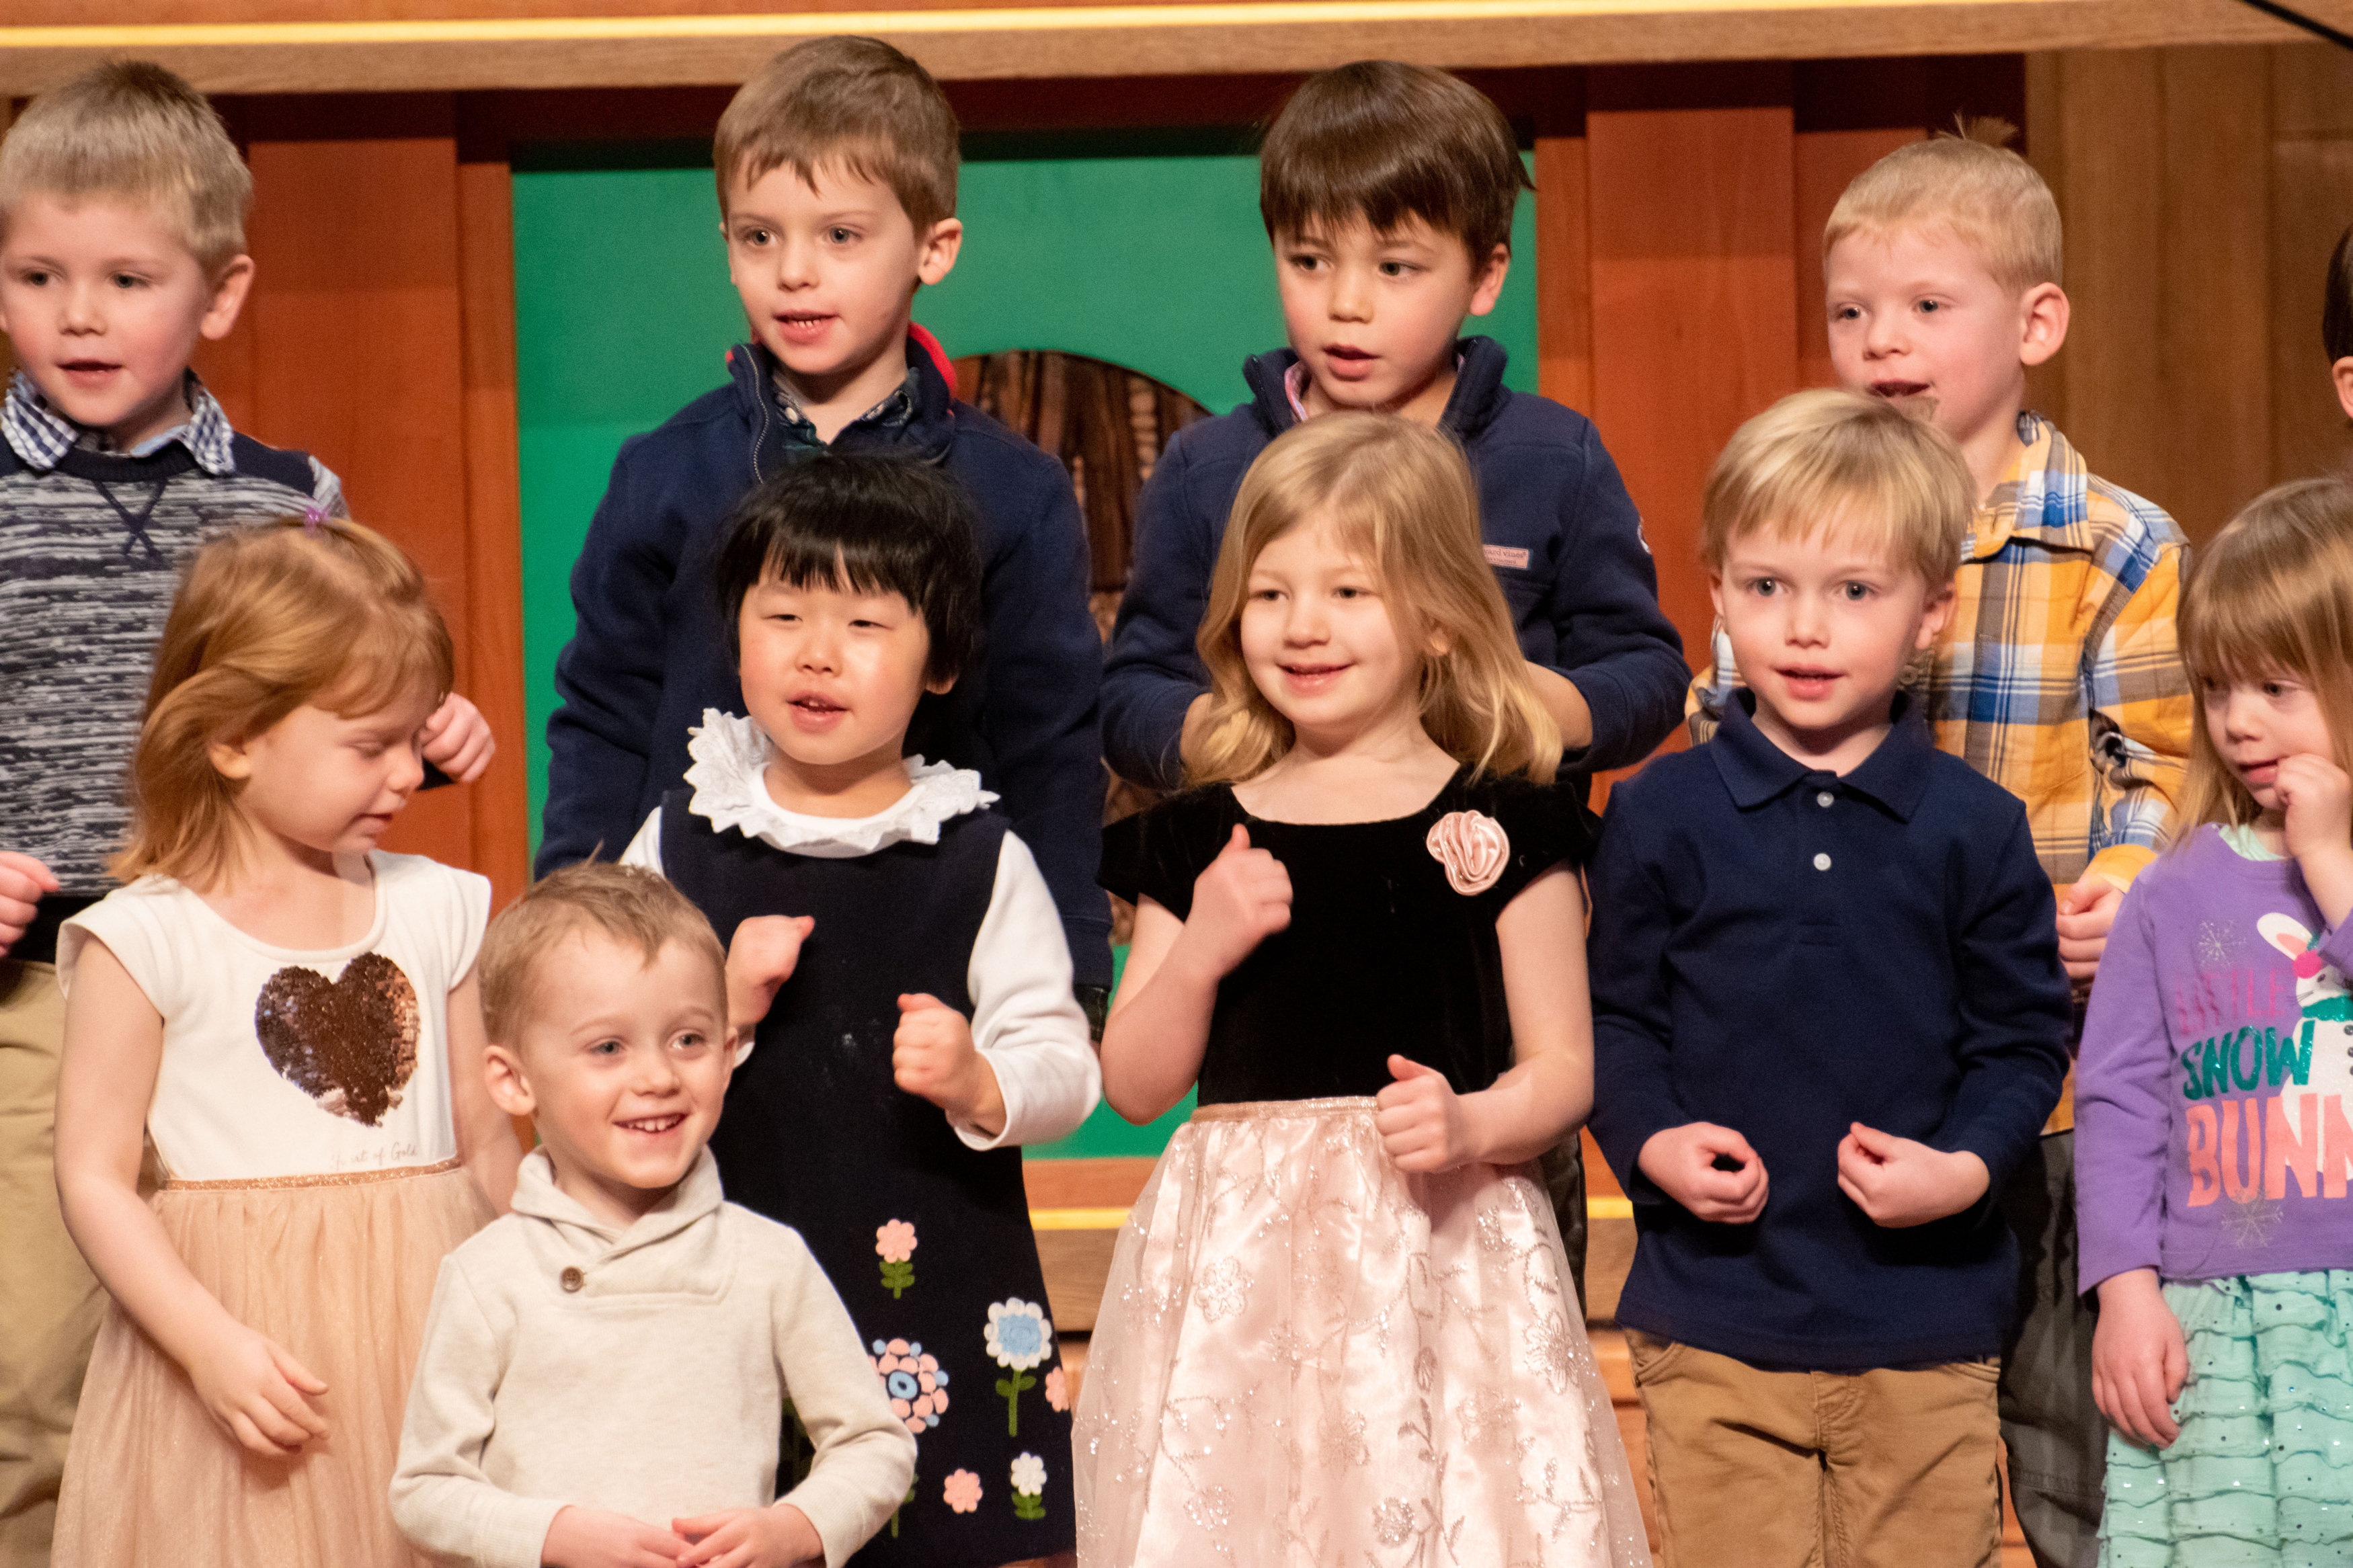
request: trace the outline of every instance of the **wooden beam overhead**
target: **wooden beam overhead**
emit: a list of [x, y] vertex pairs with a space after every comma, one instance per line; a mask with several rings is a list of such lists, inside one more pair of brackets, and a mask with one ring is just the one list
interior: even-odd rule
[[[367, 19], [365, 0], [340, 0], [345, 19], [0, 27], [0, 96], [37, 93], [101, 59], [133, 55], [168, 65], [208, 92], [273, 93], [666, 86], [738, 83], [771, 54], [804, 37], [852, 30], [893, 41], [944, 79], [1304, 71], [1377, 56], [1455, 68], [1884, 56], [2296, 41], [2306, 36], [2236, 0], [1268, 0], [877, 10], [849, 7], [774, 15], [667, 15]], [[2312, 14], [2353, 29], [2353, 0], [2302, 0]]]

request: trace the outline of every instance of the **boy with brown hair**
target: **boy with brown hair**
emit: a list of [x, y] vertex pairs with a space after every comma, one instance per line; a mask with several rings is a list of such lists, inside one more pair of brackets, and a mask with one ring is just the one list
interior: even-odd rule
[[[1981, 121], [1962, 136], [1945, 135], [1898, 149], [1856, 178], [1835, 206], [1824, 236], [1830, 348], [1841, 384], [1928, 417], [1959, 445], [1977, 489], [1978, 510], [1961, 553], [1954, 609], [1916, 693], [1941, 750], [1960, 757], [2022, 801], [2043, 870], [2057, 889], [2059, 946], [2080, 1001], [2094, 973], [2124, 890], [2163, 845], [2186, 763], [2194, 709], [2174, 629], [2186, 541], [2171, 519], [2150, 502], [2096, 478], [2054, 426], [2026, 408], [2027, 372], [2059, 352], [2068, 326], [2059, 209], [2043, 180], [2004, 142], [2011, 128]], [[2072, 1099], [2063, 1096], [2039, 1149], [2001, 1198], [2024, 1247], [2023, 1316], [2005, 1343], [2000, 1400], [2017, 1511], [2038, 1563], [2088, 1566], [2096, 1557], [2106, 1434], [2090, 1389], [2093, 1317], [2076, 1292]], [[1742, 674], [1720, 630], [1712, 670], [1694, 683], [1694, 734], [1704, 740]]]
[[1567, 765], [1581, 773], [1639, 762], [1673, 726], [1686, 671], [1678, 636], [1657, 605], [1655, 574], [1633, 505], [1593, 426], [1574, 410], [1502, 385], [1506, 353], [1492, 338], [1459, 336], [1464, 321], [1493, 310], [1510, 266], [1512, 215], [1527, 179], [1511, 127], [1492, 101], [1458, 79], [1425, 67], [1366, 60], [1311, 77], [1272, 122], [1261, 150], [1261, 212], [1272, 247], [1289, 345], [1245, 363], [1252, 404], [1181, 430], [1156, 465], [1139, 500], [1135, 561], [1114, 634], [1103, 686], [1105, 754], [1122, 775], [1165, 789], [1181, 782], [1183, 733], [1207, 707], [1207, 681], [1193, 643], [1227, 518], [1248, 466], [1276, 437], [1298, 422], [1340, 408], [1389, 411], [1445, 431], [1461, 443], [1479, 481], [1482, 533], [1534, 677], [1568, 745]]
[[1102, 645], [1088, 606], [1088, 550], [1073, 489], [1060, 463], [955, 396], [953, 371], [936, 342], [911, 321], [915, 290], [949, 274], [964, 236], [955, 216], [958, 122], [936, 83], [913, 59], [874, 39], [828, 37], [781, 53], [742, 88], [720, 121], [714, 148], [728, 267], [752, 334], [728, 353], [729, 382], [623, 446], [572, 577], [576, 631], [558, 661], [541, 870], [620, 848], [687, 771], [689, 731], [711, 710], [742, 712], [744, 701], [711, 583], [710, 562], [735, 503], [753, 487], [815, 452], [900, 452], [941, 465], [970, 492], [979, 522], [987, 652], [949, 694], [926, 702], [908, 737], [911, 751], [979, 771], [1034, 853], [1061, 915], [1082, 999], [1099, 1005], [1110, 984], [1109, 907], [1094, 883], [1103, 788], [1096, 714]]
[[[1298, 89], [1268, 131], [1261, 151], [1261, 213], [1273, 250], [1288, 345], [1246, 362], [1252, 403], [1181, 430], [1157, 462], [1138, 502], [1135, 556], [1103, 676], [1103, 746], [1114, 772], [1161, 789], [1182, 783], [1184, 738], [1208, 708], [1207, 676], [1194, 644], [1229, 511], [1251, 461], [1294, 424], [1339, 408], [1389, 411], [1441, 430], [1461, 443], [1477, 480], [1486, 560], [1499, 579], [1531, 674], [1567, 746], [1562, 771], [1580, 774], [1637, 763], [1673, 728], [1687, 672], [1679, 636], [1658, 605], [1656, 575], [1635, 508], [1595, 427], [1575, 410], [1503, 385], [1506, 352], [1493, 338], [1460, 335], [1465, 320], [1493, 310], [1510, 266], [1512, 216], [1527, 178], [1511, 127], [1493, 101], [1457, 78], [1424, 67], [1366, 60], [1318, 74]], [[1543, 1162], [1573, 1273], [1582, 1289], [1586, 1219], [1580, 1146], [1573, 1137]]]
[[[187, 557], [227, 521], [343, 510], [337, 478], [306, 453], [276, 450], [238, 433], [188, 365], [197, 343], [229, 333], [255, 278], [243, 231], [253, 182], [211, 105], [184, 81], [153, 64], [104, 64], [35, 100], [0, 142], [0, 321], [17, 366], [0, 406], [0, 1563], [45, 1563], [69, 1432], [104, 1298], [62, 1226], [52, 1169], [53, 1106], [64, 1011], [54, 963], [59, 927], [113, 887], [106, 867], [128, 828], [127, 767], [148, 692], [150, 666]], [[427, 723], [423, 754], [448, 776], [470, 781], [488, 764], [493, 743], [476, 709], [453, 695]]]

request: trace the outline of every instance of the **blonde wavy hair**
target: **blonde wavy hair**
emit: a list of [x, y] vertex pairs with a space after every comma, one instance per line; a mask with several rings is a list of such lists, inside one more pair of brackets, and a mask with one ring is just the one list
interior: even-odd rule
[[[2353, 483], [2333, 477], [2296, 481], [2274, 488], [2249, 503], [2214, 539], [2193, 552], [2177, 618], [2180, 652], [2193, 687], [2286, 674], [2312, 689], [2331, 731], [2335, 763], [2353, 772]], [[2252, 823], [2261, 812], [2253, 797], [2220, 755], [2202, 718], [2193, 725], [2185, 795], [2176, 812], [2176, 845], [2183, 841], [2182, 825]]]
[[242, 784], [220, 773], [209, 756], [213, 742], [258, 736], [306, 702], [348, 717], [373, 713], [410, 694], [445, 697], [453, 684], [452, 642], [420, 572], [396, 546], [371, 530], [345, 521], [286, 519], [240, 528], [206, 543], [189, 563], [158, 647], [146, 710], [131, 764], [132, 835], [111, 868], [124, 882], [154, 872], [203, 889], [236, 870], [248, 830], [237, 806]]
[[1375, 571], [1403, 645], [1422, 650], [1442, 637], [1444, 654], [1421, 653], [1418, 676], [1419, 721], [1435, 744], [1475, 770], [1551, 781], [1562, 752], [1561, 736], [1528, 676], [1502, 591], [1483, 556], [1475, 484], [1461, 450], [1446, 437], [1393, 416], [1345, 411], [1303, 423], [1270, 444], [1243, 478], [1214, 571], [1197, 646], [1209, 676], [1211, 704], [1187, 774], [1190, 784], [1246, 780], [1266, 770], [1294, 744], [1293, 730], [1252, 682], [1241, 652], [1240, 624], [1254, 562], [1268, 545], [1302, 526], [1329, 525], [1340, 545]]

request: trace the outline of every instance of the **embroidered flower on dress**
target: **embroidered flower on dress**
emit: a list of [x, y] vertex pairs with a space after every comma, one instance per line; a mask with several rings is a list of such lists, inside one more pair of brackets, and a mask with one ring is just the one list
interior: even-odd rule
[[905, 759], [912, 787], [896, 804], [871, 816], [850, 819], [812, 817], [785, 811], [768, 794], [764, 775], [773, 744], [752, 719], [706, 708], [702, 725], [691, 731], [689, 752], [692, 762], [683, 779], [694, 790], [688, 808], [721, 832], [733, 830], [783, 850], [820, 858], [857, 858], [900, 840], [936, 845], [944, 821], [993, 804], [999, 796], [982, 788], [978, 773], [911, 755]]
[[1050, 1407], [1058, 1412], [1067, 1411], [1071, 1406], [1071, 1402], [1063, 1368], [1058, 1365], [1048, 1372], [1044, 1384], [1045, 1395]]
[[1395, 1547], [1404, 1544], [1417, 1533], [1414, 1509], [1402, 1499], [1388, 1498], [1374, 1509], [1373, 1522], [1376, 1538], [1383, 1546]]
[[1214, 1322], [1242, 1310], [1252, 1280], [1235, 1258], [1229, 1257], [1219, 1260], [1205, 1270], [1194, 1294], [1204, 1321]]
[[1447, 813], [1434, 824], [1426, 838], [1427, 850], [1444, 866], [1450, 885], [1457, 893], [1468, 896], [1484, 892], [1497, 882], [1510, 858], [1510, 841], [1500, 823], [1478, 811]]
[[936, 1425], [949, 1404], [949, 1374], [939, 1366], [935, 1357], [923, 1352], [920, 1343], [899, 1339], [887, 1341], [873, 1340], [870, 1363], [882, 1382], [892, 1413], [917, 1436]]
[[1044, 1463], [1037, 1454], [1025, 1451], [1015, 1458], [1010, 1466], [1010, 1482], [1015, 1493], [1014, 1505], [1016, 1517], [1026, 1520], [1036, 1520], [1044, 1518], [1042, 1496], [1047, 1478]]
[[915, 1282], [910, 1257], [919, 1243], [913, 1224], [895, 1218], [876, 1228], [876, 1250], [879, 1257], [881, 1284], [897, 1299]]
[[984, 1340], [989, 1353], [998, 1364], [1021, 1372], [1036, 1367], [1049, 1355], [1053, 1329], [1040, 1304], [1027, 1302], [1016, 1298], [989, 1305]]
[[943, 1489], [943, 1500], [956, 1513], [976, 1512], [983, 1492], [979, 1478], [970, 1470], [958, 1468], [947, 1478]]
[[1018, 1436], [1018, 1404], [1019, 1394], [1037, 1385], [1038, 1380], [1027, 1373], [1051, 1354], [1052, 1326], [1040, 1305], [1013, 1298], [989, 1305], [984, 1340], [990, 1356], [1008, 1370], [1008, 1376], [996, 1382], [996, 1391], [1007, 1399], [1008, 1410], [1008, 1436]]

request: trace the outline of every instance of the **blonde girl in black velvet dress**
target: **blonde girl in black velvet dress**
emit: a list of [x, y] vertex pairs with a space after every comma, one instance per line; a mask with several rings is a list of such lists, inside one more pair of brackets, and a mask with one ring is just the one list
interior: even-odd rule
[[1217, 565], [1200, 640], [1212, 703], [1187, 751], [1191, 788], [1107, 833], [1103, 881], [1138, 906], [1134, 942], [1102, 1047], [1105, 1097], [1131, 1121], [1160, 1115], [1198, 1082], [1200, 1110], [1171, 1142], [1119, 1239], [1077, 1414], [1079, 1548], [1082, 1564], [1648, 1563], [1630, 1479], [1545, 1194], [1525, 1164], [1583, 1121], [1591, 1104], [1591, 1037], [1583, 965], [1585, 814], [1574, 793], [1551, 787], [1560, 735], [1532, 688], [1480, 539], [1471, 473], [1446, 437], [1386, 415], [1340, 414], [1306, 423], [1269, 447], [1244, 480]]

